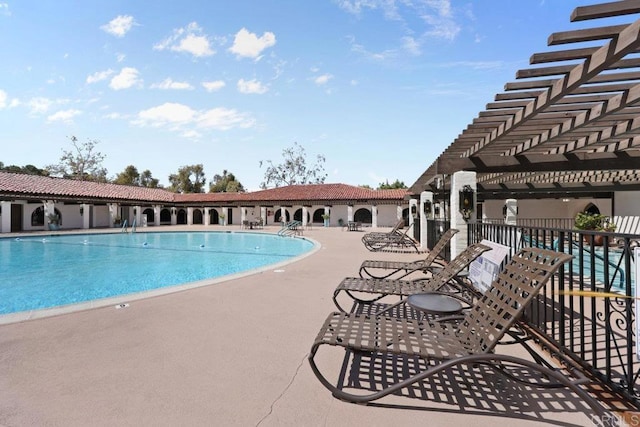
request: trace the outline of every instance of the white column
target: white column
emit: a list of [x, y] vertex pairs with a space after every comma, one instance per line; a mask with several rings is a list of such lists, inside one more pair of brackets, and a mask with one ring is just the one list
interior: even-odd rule
[[91, 212], [91, 208], [89, 204], [83, 204], [85, 203], [81, 204], [79, 210], [80, 208], [82, 219], [82, 228], [85, 229], [89, 229], [90, 227]]
[[161, 216], [162, 206], [160, 205], [155, 205], [153, 206], [154, 214], [154, 226], [160, 226], [161, 220]]
[[171, 225], [176, 225], [177, 223], [177, 208], [175, 207], [171, 207]]
[[193, 225], [193, 207], [188, 207], [187, 210], [187, 225]]
[[[142, 220], [141, 222], [142, 215], [142, 211], [141, 206], [137, 205], [133, 207], [133, 214], [135, 221], [135, 223], [137, 227], [141, 227], [142, 225]], [[133, 224], [132, 222], [131, 226]]]
[[109, 215], [110, 227], [116, 227], [119, 225], [115, 224], [117, 217], [121, 220], [119, 212], [119, 205], [116, 203], [109, 203], [108, 205]]
[[285, 207], [281, 207], [280, 209], [281, 213], [281, 221], [282, 223], [286, 223], [286, 209]]
[[[433, 193], [425, 191], [420, 194], [420, 213], [421, 211], [420, 220], [420, 234], [421, 248], [426, 250], [428, 239], [428, 232], [427, 221], [433, 218]], [[429, 212], [425, 212], [425, 206], [429, 207], [428, 208]]]
[[302, 206], [302, 225], [305, 229], [306, 228], [308, 221], [307, 222], [308, 211], [306, 206]]
[[[0, 233], [7, 233], [11, 232], [11, 201], [2, 201], [0, 204]], [[45, 222], [46, 224], [46, 217]]]
[[517, 216], [518, 212], [517, 201], [516, 199], [507, 199], [505, 203], [506, 213], [505, 220], [505, 224], [510, 225], [517, 225]]
[[418, 208], [419, 201], [416, 199], [411, 199], [409, 202], [409, 226], [411, 227], [414, 223], [417, 216]]
[[207, 226], [211, 225], [210, 222], [210, 208], [206, 208], [206, 206], [203, 210], [204, 213], [202, 214], [204, 215], [203, 222], [204, 225]]
[[221, 213], [219, 216], [220, 219], [219, 220], [220, 225], [225, 226], [226, 224], [227, 214], [228, 214], [226, 206], [221, 208]]
[[260, 207], [260, 216], [262, 220], [263, 225], [266, 225], [267, 221], [267, 211], [266, 207]]
[[400, 205], [397, 206], [396, 217], [396, 222], [402, 219], [402, 215], [403, 207]]
[[352, 222], [353, 220], [353, 205], [348, 205], [347, 208], [347, 220], [348, 222]]
[[[44, 202], [44, 216], [45, 214], [44, 229], [46, 230], [48, 226], [49, 220], [49, 214], [54, 215], [55, 213], [55, 201], [48, 200]], [[60, 221], [62, 221], [62, 218], [60, 218]]]
[[467, 234], [467, 223], [459, 209], [460, 201], [460, 192], [465, 185], [469, 185], [474, 192], [472, 208], [475, 211], [471, 214], [474, 218], [477, 200], [476, 193], [477, 186], [476, 181], [476, 172], [462, 171], [453, 174], [451, 180], [451, 199], [450, 208], [451, 228], [459, 229], [459, 232], [453, 236], [451, 244], [451, 258], [452, 260], [468, 246]]
[[378, 210], [377, 205], [373, 205], [371, 208], [372, 214], [372, 227], [375, 228], [378, 226]]
[[247, 213], [247, 209], [244, 207], [240, 207], [241, 217], [241, 224], [243, 224], [246, 219]]

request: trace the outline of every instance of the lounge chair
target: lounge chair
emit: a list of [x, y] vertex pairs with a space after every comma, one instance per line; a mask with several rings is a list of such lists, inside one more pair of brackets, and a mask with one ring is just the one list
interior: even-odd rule
[[[455, 280], [457, 275], [479, 256], [492, 248], [481, 243], [477, 243], [468, 247], [444, 267], [439, 269], [429, 278], [413, 280], [397, 280], [350, 277], [343, 279], [334, 292], [333, 301], [340, 310], [345, 311], [340, 305], [337, 300], [338, 295], [344, 292], [354, 300], [361, 303], [371, 303], [390, 295], [402, 297], [422, 292], [436, 291]], [[354, 293], [378, 294], [366, 300]]]
[[400, 252], [421, 252], [419, 247], [420, 243], [410, 236], [408, 234], [409, 230], [413, 229], [412, 225], [405, 229], [401, 234], [398, 230], [394, 232], [386, 233], [379, 235], [373, 235], [371, 232], [362, 237], [362, 241], [366, 248], [371, 251]]
[[400, 279], [417, 271], [432, 271], [433, 267], [442, 267], [446, 266], [446, 261], [441, 257], [441, 253], [454, 235], [460, 231], [456, 229], [448, 229], [441, 237], [424, 259], [409, 262], [397, 261], [371, 260], [365, 260], [361, 265], [359, 271], [360, 277], [368, 277], [380, 279], [390, 278], [392, 275], [394, 279]]
[[389, 232], [369, 232], [365, 234], [362, 238], [363, 240], [366, 239], [371, 239], [383, 237], [392, 235], [397, 234], [402, 234], [398, 231], [401, 230], [404, 225], [405, 220], [404, 219], [400, 219]]
[[[573, 259], [570, 255], [537, 248], [525, 248], [515, 255], [493, 282], [491, 286], [463, 316], [459, 322], [439, 322], [435, 320], [416, 319], [337, 312], [329, 315], [314, 341], [308, 359], [314, 373], [323, 385], [337, 398], [356, 403], [364, 403], [379, 399], [437, 375], [446, 369], [462, 367], [468, 370], [475, 370], [482, 364], [513, 380], [544, 388], [567, 387], [574, 392], [598, 414], [605, 416], [602, 406], [579, 386], [588, 380], [584, 377], [576, 379], [570, 378], [559, 371], [529, 360], [509, 355], [495, 354], [494, 349], [502, 337], [516, 322], [525, 308], [549, 279], [565, 263]], [[373, 359], [386, 359], [390, 356], [416, 358], [417, 374], [399, 372], [388, 375], [380, 381], [384, 388], [365, 395], [345, 391], [346, 385], [332, 383], [322, 374], [315, 361], [319, 349], [328, 346], [341, 346], [349, 353]], [[522, 369], [537, 371], [541, 376], [522, 375]], [[371, 372], [372, 376], [381, 375], [381, 371]], [[425, 381], [421, 386], [429, 387]], [[380, 366], [374, 363], [374, 370]]]

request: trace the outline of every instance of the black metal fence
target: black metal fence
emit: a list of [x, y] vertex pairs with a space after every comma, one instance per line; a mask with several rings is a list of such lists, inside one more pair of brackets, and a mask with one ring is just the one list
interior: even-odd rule
[[542, 247], [571, 254], [575, 257], [565, 268], [565, 281], [556, 280], [549, 284], [526, 311], [526, 321], [580, 367], [623, 396], [636, 407], [640, 409], [640, 387], [637, 380], [640, 375], [640, 363], [636, 354], [635, 293], [635, 268], [634, 249], [638, 244], [640, 236], [634, 235], [573, 230], [569, 228], [550, 228], [531, 225], [508, 225], [484, 222], [469, 223], [468, 232], [469, 244], [485, 239], [510, 247], [508, 258], [523, 247], [530, 246]]

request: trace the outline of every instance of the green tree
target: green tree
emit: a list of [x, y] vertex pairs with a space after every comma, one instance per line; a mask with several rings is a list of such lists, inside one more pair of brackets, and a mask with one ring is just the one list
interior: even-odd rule
[[366, 189], [373, 190], [373, 189], [370, 185], [364, 184], [363, 185], [359, 185], [360, 188], [364, 188]]
[[399, 181], [397, 178], [392, 184], [389, 184], [388, 180], [384, 183], [380, 183], [378, 187], [378, 190], [392, 189], [406, 189], [408, 188], [403, 181]]
[[295, 141], [293, 146], [283, 150], [283, 155], [284, 161], [279, 164], [275, 164], [270, 160], [264, 161], [260, 161], [260, 168], [265, 162], [267, 165], [265, 173], [264, 180], [261, 184], [261, 188], [265, 189], [270, 185], [277, 187], [285, 185], [310, 184], [317, 184], [324, 183], [327, 176], [324, 170], [325, 157], [322, 155], [317, 155], [315, 164], [311, 166], [307, 166], [306, 152], [304, 148]]
[[47, 176], [49, 175], [47, 170], [38, 168], [36, 166], [29, 164], [24, 166], [10, 165], [6, 165], [2, 162], [0, 162], [0, 171], [14, 173], [34, 175]]
[[234, 174], [229, 172], [225, 169], [221, 175], [218, 174], [214, 175], [213, 179], [210, 183], [209, 192], [245, 192], [243, 185], [237, 180]]
[[146, 170], [141, 173], [139, 173], [136, 167], [132, 165], [128, 165], [123, 172], [119, 173], [113, 181], [113, 183], [117, 184], [126, 185], [132, 185], [144, 187], [155, 188], [159, 188], [159, 180], [152, 177], [151, 171]]
[[176, 174], [170, 174], [169, 179], [170, 185], [168, 190], [180, 193], [203, 193], [206, 182], [202, 164], [194, 165], [184, 166], [180, 168]]
[[88, 140], [84, 143], [79, 143], [75, 136], [70, 137], [73, 148], [70, 150], [63, 150], [63, 153], [58, 164], [45, 166], [51, 176], [57, 176], [84, 181], [88, 181], [107, 182], [107, 170], [102, 165], [105, 155], [95, 150], [96, 146], [99, 142], [95, 140]]

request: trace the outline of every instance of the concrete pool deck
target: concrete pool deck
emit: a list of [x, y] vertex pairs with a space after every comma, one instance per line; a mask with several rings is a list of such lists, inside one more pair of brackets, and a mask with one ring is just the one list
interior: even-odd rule
[[[437, 391], [427, 393], [432, 399], [391, 395], [365, 407], [336, 400], [314, 376], [306, 359], [312, 343], [327, 314], [336, 309], [331, 299], [333, 290], [343, 277], [355, 275], [362, 259], [414, 259], [420, 256], [367, 252], [360, 240], [363, 233], [331, 228], [314, 227], [303, 234], [323, 244], [315, 254], [285, 266], [213, 285], [134, 301], [121, 310], [111, 306], [0, 326], [0, 425], [7, 426], [111, 426], [115, 425], [289, 426], [411, 425], [458, 426], [479, 423], [495, 426], [591, 426], [591, 410], [569, 391], [532, 389], [501, 380], [498, 376], [473, 377], [478, 381], [458, 380], [455, 373], [443, 377]], [[321, 360], [332, 378], [337, 378], [342, 358]], [[162, 227], [158, 230], [223, 230], [219, 227]], [[238, 230], [236, 225], [223, 229]]]

